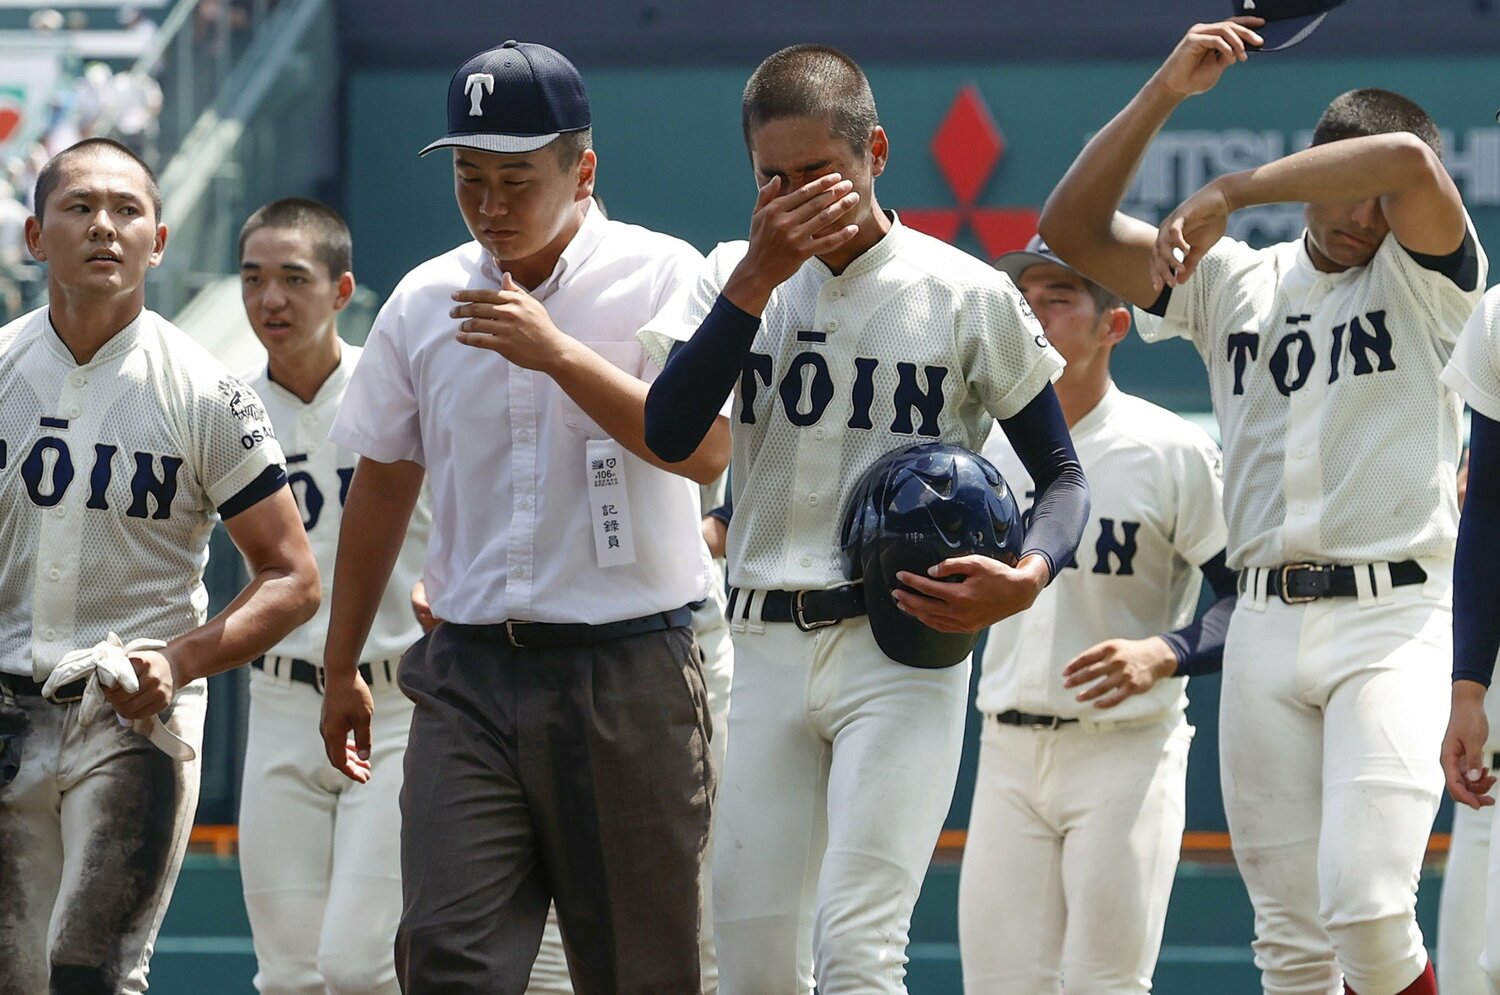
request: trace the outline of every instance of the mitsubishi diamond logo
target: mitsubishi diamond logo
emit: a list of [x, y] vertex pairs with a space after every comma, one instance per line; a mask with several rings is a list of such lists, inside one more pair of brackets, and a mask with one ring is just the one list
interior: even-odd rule
[[1006, 141], [976, 85], [966, 84], [959, 92], [932, 139], [931, 152], [957, 206], [953, 208], [903, 208], [899, 213], [904, 224], [951, 244], [966, 227], [973, 231], [990, 260], [1008, 251], [1022, 248], [1036, 229], [1039, 212], [1034, 208], [981, 206], [976, 203], [1006, 152]]

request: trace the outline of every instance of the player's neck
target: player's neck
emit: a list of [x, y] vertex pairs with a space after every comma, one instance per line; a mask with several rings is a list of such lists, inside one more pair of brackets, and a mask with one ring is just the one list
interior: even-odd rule
[[547, 280], [555, 270], [563, 253], [581, 228], [587, 209], [587, 202], [579, 202], [574, 205], [573, 214], [558, 235], [542, 249], [533, 255], [520, 259], [512, 260], [494, 259], [495, 264], [504, 272], [508, 272], [515, 281], [529, 292], [533, 291]]
[[49, 317], [56, 334], [80, 365], [88, 363], [100, 349], [137, 317], [144, 308], [144, 288], [119, 297], [102, 300], [98, 297], [84, 296], [55, 285], [49, 289]]
[[860, 226], [859, 231], [851, 241], [835, 252], [817, 257], [836, 275], [841, 274], [852, 262], [882, 240], [890, 230], [892, 226], [891, 220], [874, 200], [872, 193], [871, 210]]
[[1093, 367], [1076, 367], [1071, 364], [1054, 386], [1067, 425], [1071, 429], [1097, 407], [1107, 393], [1112, 383], [1107, 362]]
[[269, 356], [268, 368], [270, 379], [299, 398], [303, 403], [310, 403], [327, 380], [339, 366], [341, 359], [341, 342], [335, 333], [311, 347], [289, 356]]

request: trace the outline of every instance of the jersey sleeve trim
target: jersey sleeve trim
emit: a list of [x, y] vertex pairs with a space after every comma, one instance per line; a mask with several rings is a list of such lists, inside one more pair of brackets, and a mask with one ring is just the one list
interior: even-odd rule
[[252, 481], [218, 506], [218, 513], [225, 522], [280, 490], [288, 482], [283, 468], [279, 465], [273, 465], [265, 469]]

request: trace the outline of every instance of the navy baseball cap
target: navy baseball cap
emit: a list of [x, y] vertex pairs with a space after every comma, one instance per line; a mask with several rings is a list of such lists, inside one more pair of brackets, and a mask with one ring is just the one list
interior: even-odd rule
[[448, 134], [421, 150], [420, 156], [442, 147], [462, 147], [496, 153], [522, 153], [537, 150], [557, 139], [561, 133], [581, 131], [591, 126], [590, 112], [585, 86], [575, 66], [560, 53], [544, 45], [509, 40], [497, 47], [476, 54], [460, 67], [450, 81], [447, 110]]
[[1341, 5], [1346, 0], [1233, 0], [1234, 13], [1238, 16], [1253, 16], [1262, 18], [1266, 23], [1254, 30], [1263, 38], [1263, 44], [1249, 51], [1270, 52], [1284, 50], [1300, 43], [1313, 33], [1332, 9]]
[[1060, 266], [1074, 273], [1078, 272], [1054, 253], [1038, 234], [1030, 239], [1024, 249], [1005, 253], [995, 260], [994, 267], [1008, 275], [1013, 281], [1017, 281], [1022, 273], [1029, 267], [1039, 264], [1050, 264]]

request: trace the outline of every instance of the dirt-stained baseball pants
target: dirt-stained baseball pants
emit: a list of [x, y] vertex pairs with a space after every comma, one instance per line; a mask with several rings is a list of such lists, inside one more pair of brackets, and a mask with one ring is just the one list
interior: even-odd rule
[[371, 667], [373, 700], [371, 780], [359, 786], [329, 766], [319, 732], [322, 697], [312, 685], [291, 681], [289, 661], [270, 659], [265, 670], [250, 669], [250, 708], [240, 818], [240, 867], [257, 960], [256, 991], [272, 995], [398, 995], [393, 946], [402, 903], [399, 856], [399, 797], [403, 776], [403, 759], [413, 707], [395, 684], [397, 661], [378, 661]]
[[1234, 853], [1256, 911], [1255, 957], [1267, 995], [1339, 995], [1342, 979], [1360, 995], [1393, 995], [1408, 986], [1426, 967], [1427, 957], [1414, 915], [1418, 875], [1444, 782], [1438, 758], [1449, 710], [1451, 674], [1451, 608], [1446, 567], [1427, 563], [1427, 584], [1392, 588], [1362, 580], [1361, 595], [1290, 606], [1266, 592], [1266, 570], [1247, 571], [1248, 586], [1238, 601], [1227, 638], [1220, 709], [1221, 781]]
[[[56, 705], [37, 696], [16, 696], [29, 719], [18, 776], [0, 792], [0, 995], [135, 995], [146, 990], [149, 956], [185, 854], [198, 795], [200, 760], [178, 764], [141, 735], [119, 724], [106, 703], [95, 711], [82, 704]], [[198, 681], [178, 691], [167, 721], [170, 729], [200, 753], [207, 696], [206, 682]]]
[[789, 623], [734, 622], [735, 663], [729, 740], [715, 823], [714, 903], [721, 995], [809, 995], [815, 980], [821, 995], [886, 995], [903, 992], [910, 917], [952, 798], [960, 756], [968, 688], [969, 662], [933, 671], [903, 666], [880, 653], [866, 619], [856, 618], [807, 633]]

